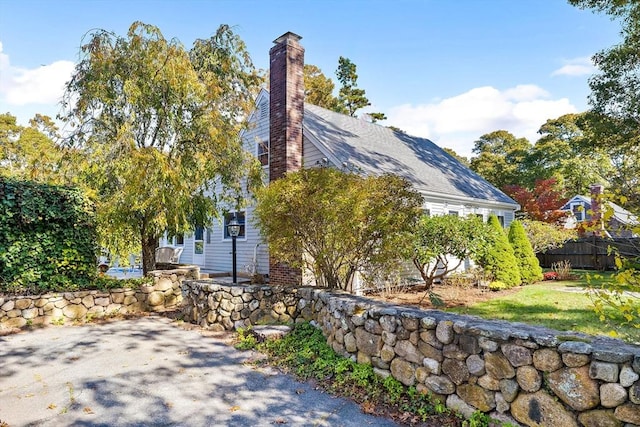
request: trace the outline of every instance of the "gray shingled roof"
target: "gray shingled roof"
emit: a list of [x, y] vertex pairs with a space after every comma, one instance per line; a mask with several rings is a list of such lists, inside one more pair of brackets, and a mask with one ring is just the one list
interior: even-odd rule
[[416, 137], [397, 132], [385, 127], [309, 104], [305, 104], [303, 126], [304, 135], [320, 146], [320, 149], [331, 154], [341, 166], [345, 162], [369, 174], [393, 173], [404, 177], [411, 181], [422, 194], [446, 195], [518, 205], [513, 200], [475, 173], [460, 163], [428, 139]]

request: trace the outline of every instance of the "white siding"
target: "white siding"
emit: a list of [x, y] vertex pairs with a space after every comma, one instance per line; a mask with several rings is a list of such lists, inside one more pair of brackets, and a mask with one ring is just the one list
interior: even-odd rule
[[314, 167], [321, 165], [326, 158], [314, 144], [307, 138], [303, 138], [303, 164], [305, 168], [309, 168]]

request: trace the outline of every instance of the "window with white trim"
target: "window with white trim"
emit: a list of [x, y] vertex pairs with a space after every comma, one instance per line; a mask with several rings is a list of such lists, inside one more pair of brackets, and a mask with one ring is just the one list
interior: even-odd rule
[[579, 203], [572, 203], [571, 206], [571, 210], [575, 218], [578, 222], [584, 221], [585, 217], [585, 208], [583, 204]]
[[269, 141], [267, 140], [262, 140], [264, 141], [259, 141], [257, 144], [257, 156], [262, 166], [267, 166], [269, 163]]

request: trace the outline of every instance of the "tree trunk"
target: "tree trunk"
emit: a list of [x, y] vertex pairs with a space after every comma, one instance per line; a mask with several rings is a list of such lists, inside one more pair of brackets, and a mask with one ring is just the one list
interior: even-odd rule
[[158, 246], [159, 242], [159, 238], [155, 236], [143, 236], [141, 241], [142, 247], [142, 260], [143, 276], [146, 276], [147, 273], [155, 269], [155, 250]]

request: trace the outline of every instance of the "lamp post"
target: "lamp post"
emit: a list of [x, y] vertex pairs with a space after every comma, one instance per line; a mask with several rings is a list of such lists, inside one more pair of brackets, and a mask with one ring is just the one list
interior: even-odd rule
[[236, 217], [234, 216], [231, 220], [227, 226], [229, 235], [232, 237], [232, 272], [233, 284], [237, 283], [236, 255], [236, 240], [240, 232], [241, 226]]

